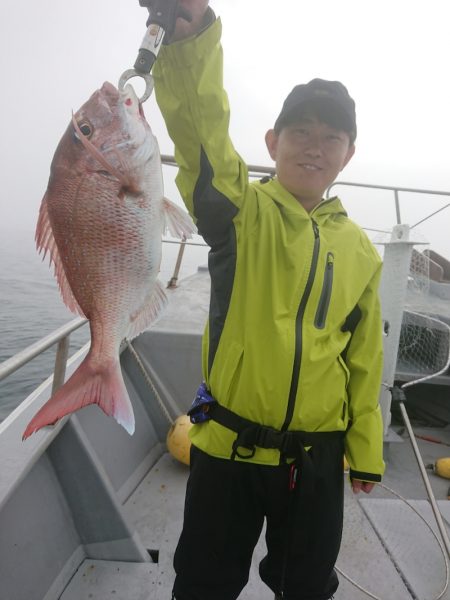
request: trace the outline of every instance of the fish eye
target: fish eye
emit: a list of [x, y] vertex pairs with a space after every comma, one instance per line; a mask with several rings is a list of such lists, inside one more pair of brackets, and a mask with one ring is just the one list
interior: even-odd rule
[[[92, 137], [94, 131], [92, 126], [88, 121], [84, 120], [77, 124], [82, 134], [89, 139]], [[79, 139], [76, 131], [74, 131], [74, 134], [77, 139]]]

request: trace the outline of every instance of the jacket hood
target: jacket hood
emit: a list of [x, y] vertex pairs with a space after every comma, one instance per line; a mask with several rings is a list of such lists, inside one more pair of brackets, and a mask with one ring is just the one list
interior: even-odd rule
[[340, 199], [336, 196], [324, 199], [311, 211], [310, 215], [322, 215], [320, 216], [329, 215], [341, 215], [347, 217], [348, 215], [342, 204]]
[[323, 199], [309, 214], [301, 204], [279, 181], [276, 177], [263, 183], [262, 181], [255, 182], [253, 185], [265, 193], [272, 197], [274, 201], [293, 211], [301, 213], [308, 219], [314, 215], [319, 216], [337, 215], [348, 216], [339, 198], [336, 195], [335, 197]]

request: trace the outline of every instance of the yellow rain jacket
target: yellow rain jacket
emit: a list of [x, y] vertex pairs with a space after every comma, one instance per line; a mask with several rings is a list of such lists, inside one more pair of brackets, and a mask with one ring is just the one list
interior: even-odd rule
[[[199, 36], [164, 47], [153, 70], [157, 100], [175, 145], [175, 154], [179, 169], [177, 185], [189, 211], [196, 221], [199, 231], [210, 246], [209, 265], [211, 280], [210, 312], [203, 343], [203, 375], [212, 395], [222, 405], [250, 420], [280, 430], [301, 430], [309, 432], [345, 431], [345, 450], [353, 478], [379, 482], [384, 470], [382, 448], [383, 426], [378, 400], [382, 367], [382, 327], [377, 289], [381, 271], [380, 257], [362, 230], [348, 218], [338, 198], [323, 201], [310, 213], [275, 179], [266, 178], [250, 184], [246, 165], [234, 148], [229, 137], [229, 105], [222, 83], [221, 23], [218, 19]], [[191, 429], [192, 443], [214, 457], [229, 458], [236, 433], [212, 420]], [[279, 464], [279, 450], [258, 448], [250, 462], [272, 465]]]

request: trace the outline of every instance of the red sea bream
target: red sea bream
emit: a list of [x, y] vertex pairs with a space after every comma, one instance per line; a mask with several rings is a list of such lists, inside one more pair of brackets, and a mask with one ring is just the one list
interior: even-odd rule
[[92, 403], [97, 403], [107, 415], [111, 415], [131, 434], [134, 430], [134, 415], [119, 365], [119, 345], [124, 338], [131, 339], [148, 327], [156, 318], [168, 300], [157, 278], [160, 266], [162, 233], [167, 227], [172, 235], [190, 237], [195, 228], [187, 213], [164, 198], [161, 163], [157, 141], [144, 117], [142, 108], [131, 86], [120, 92], [111, 83], [106, 83], [96, 91], [74, 116], [59, 144], [54, 156], [47, 190], [41, 205], [36, 234], [37, 248], [45, 254], [49, 253], [64, 302], [72, 311], [89, 318], [91, 333], [91, 346], [86, 358], [70, 378], [36, 414], [24, 432], [24, 439], [47, 424], [53, 424], [62, 417]]

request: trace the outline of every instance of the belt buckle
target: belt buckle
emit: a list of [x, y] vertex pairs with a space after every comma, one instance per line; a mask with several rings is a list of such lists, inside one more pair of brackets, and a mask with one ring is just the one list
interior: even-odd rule
[[283, 443], [280, 439], [283, 440], [283, 433], [273, 428], [265, 426], [261, 426], [258, 432], [257, 438], [256, 445], [266, 449], [280, 449]]
[[[284, 431], [282, 435], [282, 441], [280, 447], [280, 451], [283, 455], [288, 456], [289, 456], [288, 452], [292, 447], [292, 440], [294, 439], [293, 432], [288, 431]], [[294, 457], [289, 457], [292, 458]]]

